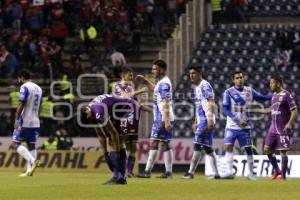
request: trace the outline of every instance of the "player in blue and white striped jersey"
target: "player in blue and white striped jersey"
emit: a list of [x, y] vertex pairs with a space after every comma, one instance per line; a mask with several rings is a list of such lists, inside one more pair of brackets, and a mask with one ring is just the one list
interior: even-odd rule
[[[35, 145], [37, 138], [39, 134], [40, 128], [39, 112], [42, 95], [42, 89], [35, 83], [31, 82], [30, 77], [30, 73], [26, 70], [21, 70], [18, 76], [18, 81], [21, 85], [20, 90], [19, 104], [16, 111], [16, 115], [14, 125], [14, 130], [12, 140], [12, 144], [16, 149], [19, 154], [24, 157], [27, 162], [27, 171], [19, 176], [32, 176], [36, 168], [39, 164], [39, 160], [37, 160], [37, 153]], [[27, 142], [28, 149], [20, 144], [23, 142]]]
[[189, 171], [181, 178], [186, 179], [192, 179], [194, 175], [196, 169], [201, 156], [201, 151], [203, 148], [209, 158], [214, 174], [208, 178], [213, 179], [220, 177], [218, 172], [217, 165], [217, 160], [216, 155], [212, 147], [213, 139], [213, 129], [216, 122], [215, 113], [215, 97], [213, 89], [209, 82], [203, 79], [202, 72], [200, 67], [193, 66], [189, 68], [189, 75], [194, 87], [194, 100], [196, 108], [196, 114], [194, 126], [195, 131], [194, 144], [194, 149]]
[[252, 128], [252, 123], [248, 112], [253, 100], [264, 101], [270, 101], [272, 97], [271, 95], [263, 95], [259, 93], [252, 88], [244, 85], [244, 77], [243, 73], [239, 71], [235, 71], [232, 76], [232, 78], [234, 85], [225, 91], [223, 97], [223, 109], [224, 113], [227, 117], [225, 133], [224, 139], [224, 143], [226, 152], [225, 157], [228, 163], [229, 171], [228, 178], [233, 178], [233, 147], [236, 139], [237, 139], [241, 148], [244, 148], [247, 154], [247, 159], [249, 171], [248, 180], [256, 180], [253, 170], [253, 163], [252, 140], [253, 140], [251, 132]]
[[172, 171], [173, 153], [171, 148], [170, 141], [172, 137], [172, 130], [174, 118], [172, 103], [172, 85], [170, 79], [166, 76], [166, 72], [167, 66], [165, 62], [161, 60], [156, 60], [153, 64], [152, 69], [152, 73], [157, 82], [156, 82], [155, 86], [148, 80], [142, 75], [137, 76], [136, 80], [144, 84], [148, 87], [149, 91], [153, 91], [154, 95], [153, 113], [154, 119], [150, 138], [151, 142], [151, 148], [147, 162], [144, 174], [141, 174], [137, 177], [146, 178], [150, 178], [150, 174], [156, 159], [158, 153], [158, 149], [159, 143], [161, 143], [164, 151], [164, 158], [166, 170], [164, 174], [158, 178], [172, 178]]

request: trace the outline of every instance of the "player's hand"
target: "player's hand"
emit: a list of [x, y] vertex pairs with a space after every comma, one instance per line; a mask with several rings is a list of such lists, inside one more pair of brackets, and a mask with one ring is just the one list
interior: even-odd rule
[[285, 133], [289, 133], [292, 128], [292, 125], [289, 123], [287, 123], [284, 128], [283, 131]]
[[170, 132], [171, 130], [171, 125], [170, 121], [165, 121], [164, 123], [164, 127], [166, 131]]
[[138, 75], [135, 77], [135, 81], [139, 83], [145, 84], [146, 78], [142, 75]]
[[197, 129], [197, 124], [195, 122], [192, 126], [192, 129], [195, 134]]
[[239, 125], [242, 127], [246, 127], [248, 123], [247, 122], [246, 120], [242, 119], [239, 121]]
[[212, 119], [208, 119], [207, 124], [207, 131], [212, 130], [210, 129], [214, 128], [214, 124]]
[[148, 87], [144, 87], [142, 88], [141, 89], [142, 92], [147, 92], [148, 91]]

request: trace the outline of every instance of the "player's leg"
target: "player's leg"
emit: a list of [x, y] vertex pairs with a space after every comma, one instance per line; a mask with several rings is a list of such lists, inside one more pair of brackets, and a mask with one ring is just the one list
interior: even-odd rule
[[277, 160], [274, 153], [275, 148], [277, 141], [277, 134], [273, 134], [272, 132], [268, 132], [268, 133], [265, 139], [264, 152], [268, 157], [269, 160], [273, 168], [272, 176], [272, 180], [276, 179], [281, 173], [281, 171], [278, 165]]
[[128, 152], [127, 163], [127, 176], [130, 177], [134, 177], [133, 169], [134, 169], [135, 162], [136, 158], [137, 144], [138, 139], [138, 135], [128, 135], [126, 141], [126, 148]]
[[288, 165], [288, 150], [280, 150], [281, 160], [281, 178], [282, 180], [286, 180], [286, 173]]
[[232, 178], [234, 177], [233, 170], [233, 146], [236, 139], [236, 135], [235, 131], [237, 130], [225, 129], [224, 145], [225, 153], [225, 159], [228, 166], [228, 173], [225, 178]]
[[[190, 167], [187, 173], [186, 173], [181, 177], [184, 179], [192, 179], [194, 178], [194, 174], [198, 165], [201, 155], [201, 151], [202, 147], [201, 144], [195, 143], [194, 144], [194, 148], [192, 158], [191, 160]], [[196, 139], [196, 136], [195, 137]]]
[[209, 159], [210, 164], [212, 168], [213, 174], [214, 172], [213, 176], [207, 177], [210, 179], [219, 179], [220, 177], [217, 165], [217, 157], [215, 152], [211, 146], [203, 146], [203, 148]]
[[237, 132], [237, 139], [239, 143], [240, 147], [245, 149], [247, 156], [247, 161], [249, 173], [247, 177], [250, 180], [256, 180], [256, 176], [254, 175], [253, 168], [253, 162], [254, 164], [253, 157], [252, 143], [253, 139], [251, 133], [251, 129], [242, 129]]
[[127, 156], [126, 147], [124, 137], [124, 135], [119, 135], [120, 143], [120, 172], [124, 178], [125, 176], [126, 170], [126, 166]]
[[165, 172], [165, 173], [160, 176], [159, 178], [172, 178], [172, 174], [173, 158], [173, 153], [170, 143], [169, 139], [168, 141], [161, 141], [161, 145], [164, 153]]
[[39, 163], [40, 164], [38, 159], [37, 158], [37, 151], [35, 145], [35, 143], [33, 142], [27, 143], [28, 145], [28, 149], [30, 153], [33, 157], [35, 159], [34, 163], [31, 164], [31, 168], [29, 172], [28, 173], [29, 176], [33, 176], [34, 173], [37, 167], [39, 167]]

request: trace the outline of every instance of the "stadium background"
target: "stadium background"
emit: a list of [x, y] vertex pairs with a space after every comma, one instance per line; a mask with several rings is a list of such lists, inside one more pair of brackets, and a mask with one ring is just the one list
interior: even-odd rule
[[[97, 0], [49, 1], [35, 0], [33, 5], [30, 0], [1, 1], [0, 24], [1, 36], [0, 63], [1, 68], [0, 91], [0, 131], [1, 151], [9, 150], [9, 138], [12, 132], [11, 116], [14, 112], [10, 100], [10, 95], [17, 87], [15, 79], [18, 70], [26, 68], [33, 72], [33, 80], [43, 87], [46, 96], [54, 103], [54, 121], [46, 114], [42, 119], [41, 143], [51, 135], [60, 142], [59, 150], [86, 151], [88, 147], [94, 146], [86, 143], [80, 146], [77, 141], [84, 140], [97, 142], [92, 130], [81, 132], [74, 127], [74, 117], [77, 105], [88, 100], [88, 96], [99, 95], [107, 89], [103, 75], [108, 78], [108, 86], [112, 86], [118, 78], [119, 67], [112, 64], [110, 56], [115, 50], [124, 54], [127, 66], [133, 67], [135, 74], [145, 74], [151, 78], [150, 71], [152, 61], [158, 58], [165, 60], [169, 66], [168, 74], [174, 86], [174, 102], [179, 104], [175, 107], [176, 120], [174, 134], [177, 143], [182, 140], [190, 144], [185, 148], [191, 148], [192, 142], [191, 117], [191, 84], [186, 73], [187, 66], [198, 65], [202, 66], [205, 76], [215, 89], [217, 105], [221, 105], [223, 91], [231, 84], [230, 73], [238, 68], [246, 73], [247, 84], [264, 93], [268, 92], [268, 79], [271, 73], [278, 71], [284, 76], [285, 87], [294, 93], [298, 107], [300, 102], [297, 96], [300, 74], [298, 70], [300, 46], [299, 33], [300, 0], [249, 0], [246, 6], [243, 1], [223, 0], [221, 11], [209, 1], [201, 0], [188, 1], [184, 0], [119, 0], [113, 1]], [[269, 124], [269, 117], [268, 116], [254, 123], [255, 142], [260, 148]], [[225, 121], [220, 113], [215, 133], [218, 154], [222, 154], [222, 140]], [[140, 136], [147, 138], [151, 125], [151, 115], [142, 114]], [[299, 128], [300, 116], [295, 125], [292, 153], [299, 154]], [[189, 159], [182, 163], [178, 162], [179, 169], [186, 169]], [[151, 102], [151, 96], [142, 95], [140, 101]], [[78, 77], [85, 73], [94, 75], [84, 78], [78, 84]], [[69, 112], [68, 106], [58, 105], [62, 103], [72, 105], [73, 112]], [[236, 153], [243, 153], [241, 149], [236, 149]], [[70, 119], [62, 120], [70, 115]], [[262, 149], [258, 148], [260, 154]]]

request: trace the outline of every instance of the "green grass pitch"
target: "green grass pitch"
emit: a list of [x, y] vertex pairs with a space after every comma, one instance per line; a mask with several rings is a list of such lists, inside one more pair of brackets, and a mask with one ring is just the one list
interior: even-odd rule
[[271, 181], [265, 178], [260, 178], [256, 181], [249, 181], [244, 178], [237, 178], [233, 180], [207, 180], [205, 176], [198, 175], [192, 180], [180, 180], [181, 174], [176, 174], [172, 180], [163, 180], [154, 178], [148, 179], [128, 179], [128, 185], [103, 185], [101, 184], [110, 178], [110, 174], [92, 173], [56, 173], [38, 172], [32, 177], [18, 177], [18, 172], [0, 172], [0, 199], [3, 200], [62, 200], [66, 199], [73, 200], [88, 200], [92, 199], [99, 200], [110, 200], [114, 199], [123, 200], [142, 200], [146, 199], [157, 200], [167, 200], [171, 199], [186, 200], [267, 200], [295, 200], [300, 198], [300, 179], [290, 179], [286, 182], [280, 181]]

